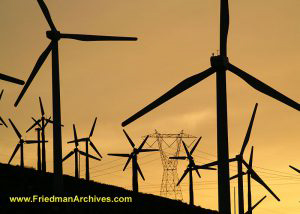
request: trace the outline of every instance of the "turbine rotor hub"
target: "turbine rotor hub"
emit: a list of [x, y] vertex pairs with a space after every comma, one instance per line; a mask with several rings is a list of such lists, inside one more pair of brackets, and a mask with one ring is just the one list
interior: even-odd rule
[[228, 57], [225, 57], [221, 55], [216, 55], [218, 56], [211, 56], [210, 60], [211, 64], [211, 66], [217, 70], [217, 71], [221, 69], [223, 70], [227, 70], [229, 62]]
[[61, 35], [59, 31], [47, 31], [46, 34], [47, 38], [51, 39], [49, 40], [59, 41], [61, 37]]

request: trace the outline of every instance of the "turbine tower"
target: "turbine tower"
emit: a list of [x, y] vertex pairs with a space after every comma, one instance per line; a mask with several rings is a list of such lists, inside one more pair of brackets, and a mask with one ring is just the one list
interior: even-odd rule
[[144, 181], [145, 179], [141, 170], [138, 163], [137, 157], [139, 153], [143, 152], [147, 152], [158, 151], [157, 149], [143, 149], [143, 147], [147, 140], [149, 136], [146, 137], [138, 148], [136, 148], [134, 143], [129, 136], [125, 130], [123, 130], [124, 133], [130, 144], [133, 149], [133, 151], [129, 154], [115, 154], [111, 153], [107, 155], [121, 157], [126, 157], [128, 158], [126, 163], [123, 169], [124, 172], [130, 162], [132, 159], [132, 190], [134, 193], [138, 193], [138, 172]]
[[220, 55], [215, 56], [211, 56], [210, 60], [211, 64], [211, 67], [204, 71], [188, 78], [181, 82], [156, 100], [123, 122], [122, 125], [124, 127], [169, 100], [213, 74], [216, 73], [217, 110], [217, 129], [218, 173], [218, 191], [219, 211], [220, 213], [231, 214], [230, 193], [229, 168], [228, 128], [227, 111], [227, 96], [226, 75], [227, 69], [242, 79], [255, 89], [299, 111], [300, 109], [300, 104], [294, 101], [267, 85], [229, 62], [227, 54], [227, 38], [229, 27], [229, 9], [228, 0], [220, 0]]
[[82, 41], [135, 41], [138, 39], [134, 37], [125, 37], [103, 36], [93, 35], [71, 34], [60, 33], [55, 26], [50, 15], [50, 13], [46, 5], [43, 0], [37, 0], [38, 3], [51, 30], [46, 32], [46, 36], [51, 42], [40, 56], [37, 61], [34, 67], [32, 72], [29, 77], [20, 94], [15, 103], [15, 106], [17, 106], [26, 92], [39, 70], [44, 63], [48, 56], [51, 51], [52, 53], [52, 93], [53, 115], [53, 150], [54, 178], [53, 188], [55, 193], [60, 194], [63, 192], [63, 182], [62, 159], [62, 147], [61, 124], [61, 113], [60, 90], [59, 63], [58, 44], [60, 39], [72, 39]]

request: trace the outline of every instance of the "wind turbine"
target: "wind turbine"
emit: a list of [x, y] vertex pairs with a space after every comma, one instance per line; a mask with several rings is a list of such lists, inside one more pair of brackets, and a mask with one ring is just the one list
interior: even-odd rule
[[300, 173], [300, 170], [290, 165], [289, 167], [296, 171], [296, 172]]
[[196, 166], [194, 159], [192, 156], [192, 155], [195, 150], [201, 139], [201, 136], [196, 143], [191, 150], [192, 151], [188, 151], [188, 149], [183, 140], [182, 142], [187, 156], [170, 157], [170, 159], [174, 159], [183, 160], [188, 159], [189, 163], [182, 176], [179, 180], [177, 184], [177, 186], [179, 185], [188, 173], [189, 173], [189, 189], [190, 205], [194, 206], [194, 202], [193, 183], [193, 176], [192, 172], [195, 170], [199, 178], [201, 177], [199, 172], [198, 169], [216, 170], [216, 169], [208, 167], [201, 167], [195, 168]]
[[129, 136], [125, 130], [123, 130], [124, 133], [129, 142], [133, 149], [133, 151], [129, 154], [107, 154], [111, 156], [126, 157], [128, 158], [126, 163], [123, 169], [124, 172], [130, 162], [132, 159], [132, 189], [134, 193], [138, 193], [138, 172], [144, 181], [145, 179], [137, 161], [137, 157], [140, 152], [145, 152], [160, 151], [157, 149], [143, 149], [143, 147], [147, 140], [149, 136], [148, 134], [141, 144], [138, 148], [135, 148], [135, 144], [134, 143]]
[[[96, 147], [93, 143], [90, 138], [92, 137], [95, 127], [97, 120], [97, 116], [95, 119], [89, 135], [89, 136], [85, 138], [77, 139], [77, 142], [85, 142], [86, 149], [85, 153], [88, 154], [89, 154], [89, 145], [91, 146], [98, 155], [101, 159], [102, 158], [101, 154], [99, 152]], [[89, 165], [89, 158], [90, 157], [86, 156], [86, 180], [90, 180]], [[74, 143], [76, 142], [74, 139], [73, 141], [69, 141], [68, 143]]]
[[227, 103], [226, 82], [226, 70], [230, 71], [242, 79], [255, 89], [299, 111], [300, 109], [300, 104], [294, 101], [267, 85], [229, 62], [227, 54], [227, 38], [229, 26], [229, 11], [228, 0], [220, 0], [220, 55], [210, 57], [211, 67], [204, 71], [188, 78], [184, 80], [153, 102], [123, 122], [122, 125], [124, 127], [169, 100], [196, 84], [215, 73], [216, 73], [217, 108], [217, 128], [218, 172], [218, 188], [219, 210], [220, 213], [231, 213], [230, 200], [229, 162], [228, 141]]
[[245, 213], [250, 214], [252, 214], [252, 210], [260, 203], [267, 197], [265, 196], [260, 200], [252, 207], [251, 186], [251, 178], [260, 184], [264, 187], [279, 201], [281, 200], [276, 196], [276, 195], [264, 182], [253, 169], [252, 164], [253, 166], [253, 149], [254, 147], [252, 145], [250, 157], [249, 164], [248, 164], [243, 160], [244, 165], [246, 166], [248, 170], [247, 171], [248, 188], [248, 211]]
[[0, 73], [0, 80], [2, 80], [6, 81], [20, 85], [23, 85], [24, 83], [24, 81], [10, 76]]
[[[25, 132], [28, 132], [34, 128], [34, 127], [38, 126], [39, 127], [35, 130], [40, 133], [42, 140], [40, 141], [42, 144], [42, 151], [41, 166], [41, 170], [44, 172], [46, 172], [46, 149], [45, 145], [46, 139], [45, 141], [46, 132], [45, 134], [46, 126], [49, 124], [47, 123], [52, 123], [53, 125], [53, 120], [52, 122], [51, 117], [47, 118], [45, 117], [45, 113], [41, 97], [39, 97], [39, 101], [41, 113], [41, 118], [37, 120], [36, 119], [32, 117], [34, 124]], [[62, 124], [61, 126], [63, 126]]]
[[56, 28], [53, 22], [48, 9], [46, 5], [43, 0], [37, 0], [38, 3], [44, 15], [51, 30], [46, 32], [46, 37], [52, 41], [50, 43], [38, 59], [32, 71], [17, 100], [16, 101], [15, 106], [17, 106], [27, 90], [40, 68], [43, 64], [47, 58], [50, 52], [52, 52], [52, 93], [53, 115], [53, 122], [54, 120], [53, 129], [53, 147], [54, 155], [53, 159], [54, 163], [54, 191], [58, 193], [62, 193], [63, 188], [62, 155], [62, 150], [61, 123], [61, 114], [60, 91], [59, 64], [58, 47], [58, 43], [60, 39], [73, 39], [81, 41], [135, 41], [138, 39], [134, 37], [124, 37], [104, 36], [92, 35], [74, 34], [70, 34], [60, 33]]
[[78, 144], [79, 146], [78, 141], [77, 134], [75, 125], [73, 123], [74, 139], [75, 146], [74, 150], [67, 154], [62, 160], [63, 161], [67, 160], [70, 157], [74, 154], [75, 154], [75, 178], [79, 178], [78, 160], [78, 155], [80, 154], [85, 156], [89, 158], [93, 158], [93, 159], [101, 161], [100, 160], [100, 159], [84, 152], [78, 149]]
[[10, 164], [18, 150], [20, 149], [20, 167], [23, 168], [24, 168], [24, 151], [23, 149], [24, 143], [33, 143], [38, 141], [32, 140], [24, 140], [22, 137], [22, 136], [14, 124], [11, 120], [10, 118], [9, 121], [11, 124], [15, 132], [19, 139], [19, 141], [15, 148], [15, 150], [14, 150], [12, 155], [8, 163], [9, 164]]

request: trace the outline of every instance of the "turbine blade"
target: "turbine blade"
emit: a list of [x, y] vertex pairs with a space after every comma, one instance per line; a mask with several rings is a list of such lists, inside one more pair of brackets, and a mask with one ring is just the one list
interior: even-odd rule
[[93, 124], [92, 129], [91, 129], [89, 137], [91, 137], [93, 134], [95, 126], [97, 121], [97, 117], [96, 117]]
[[258, 104], [259, 103], [256, 103], [254, 108], [253, 113], [251, 118], [250, 123], [248, 127], [248, 128], [243, 144], [241, 150], [240, 155], [243, 156], [244, 151], [249, 141], [251, 133], [254, 120]]
[[16, 107], [17, 107], [22, 98], [29, 87], [34, 78], [45, 61], [49, 54], [52, 48], [52, 41], [40, 56], [35, 65], [30, 75], [21, 92], [14, 105]]
[[142, 143], [139, 147], [137, 151], [137, 153], [141, 152], [142, 149], [144, 145], [149, 137], [149, 135], [147, 135], [145, 139], [144, 139]]
[[0, 120], [3, 125], [7, 128], [8, 128], [7, 124], [5, 122], [0, 115]]
[[95, 146], [92, 142], [93, 141], [89, 140], [91, 146], [94, 150], [99, 156], [100, 157], [102, 158], [102, 156]]
[[290, 165], [289, 167], [296, 171], [296, 172], [300, 173], [300, 170]]
[[107, 155], [112, 156], [125, 157], [130, 157], [130, 155], [128, 154], [118, 154], [110, 153]]
[[300, 104], [294, 101], [277, 91], [259, 80], [245, 72], [231, 64], [229, 64], [229, 70], [241, 78], [245, 81], [251, 86], [257, 90], [281, 102], [299, 111], [300, 111]]
[[78, 145], [78, 141], [76, 129], [75, 124], [73, 124], [73, 129], [75, 142], [76, 148]]
[[63, 34], [65, 33], [61, 34], [61, 38], [68, 39], [73, 39], [81, 41], [135, 41], [138, 39], [135, 37], [126, 37], [112, 36], [94, 35], [75, 34]]
[[178, 157], [169, 157], [169, 159], [176, 159], [180, 160], [184, 160], [188, 157], [180, 156], [176, 156]]
[[135, 147], [135, 145], [125, 130], [123, 128], [123, 131], [126, 136], [126, 137], [133, 148]]
[[11, 120], [10, 118], [9, 121], [11, 124], [13, 128], [19, 139], [23, 138], [22, 137], [22, 136], [14, 124]]
[[30, 128], [26, 130], [26, 134], [27, 133], [31, 130], [37, 125], [40, 127], [41, 127], [39, 123], [40, 121], [39, 119], [38, 121], [36, 120], [32, 117], [32, 118], [35, 122], [34, 123]]
[[197, 168], [196, 170], [195, 170], [199, 178], [201, 178], [201, 176]]
[[92, 155], [86, 153], [82, 151], [78, 150], [78, 152], [82, 155], [87, 157], [90, 158], [100, 161], [102, 161], [100, 159]]
[[145, 180], [144, 176], [142, 172], [138, 163], [137, 164], [137, 169], [143, 180]]
[[147, 113], [151, 111], [162, 104], [176, 96], [184, 91], [198, 83], [202, 80], [206, 78], [215, 72], [212, 67], [208, 69], [184, 80], [178, 84], [166, 93], [154, 101], [138, 112], [123, 122], [122, 125], [123, 127], [126, 126]]
[[43, 0], [38, 0], [38, 3], [48, 23], [52, 31], [57, 31], [57, 29], [56, 29], [51, 17], [50, 13], [46, 5]]
[[3, 88], [0, 94], [0, 101], [3, 95], [4, 90]]
[[47, 126], [49, 122], [52, 122], [53, 124], [53, 121], [51, 121], [51, 117], [47, 118], [49, 119], [46, 118], [46, 120], [45, 118], [46, 122], [44, 126], [45, 128]]
[[66, 155], [62, 160], [62, 162], [66, 160], [74, 154], [74, 151], [72, 151]]
[[43, 117], [45, 113], [44, 110], [42, 102], [41, 97], [39, 97], [39, 100], [41, 112], [41, 113]]
[[190, 170], [186, 169], [183, 174], [179, 181], [178, 180], [177, 186], [180, 184], [189, 171]]
[[[230, 181], [231, 180], [238, 178], [240, 175], [240, 174], [236, 174], [235, 176], [230, 177]], [[242, 173], [241, 174], [242, 176], [248, 174], [244, 172]]]
[[192, 155], [199, 143], [202, 137], [201, 137], [197, 140], [196, 144], [195, 144], [190, 152], [191, 156]]
[[[79, 138], [81, 139], [77, 139], [78, 144], [80, 142], [86, 142], [87, 140], [91, 141], [87, 138]], [[75, 143], [76, 141], [77, 140], [74, 140], [66, 142], [69, 144], [70, 143]]]
[[130, 155], [126, 162], [125, 167], [124, 165], [123, 171], [125, 171], [132, 158], [132, 156]]
[[20, 80], [16, 78], [10, 76], [0, 73], [0, 80], [2, 80], [17, 84], [22, 85], [24, 85], [25, 82], [22, 80]]
[[251, 176], [254, 180], [260, 184], [272, 194], [274, 198], [275, 197], [279, 202], [280, 200], [277, 196], [267, 185], [258, 175], [253, 169], [251, 172]]
[[141, 149], [140, 152], [148, 152], [159, 151], [159, 149]]
[[229, 27], [229, 11], [228, 0], [225, 1], [221, 0], [221, 8], [220, 25], [220, 51], [221, 55], [226, 57], [227, 55], [227, 39]]
[[253, 148], [254, 148], [252, 145], [250, 157], [249, 164], [250, 169], [252, 169], [253, 159]]
[[[265, 196], [257, 202], [254, 206], [253, 205], [251, 209], [253, 212], [254, 208], [256, 208], [267, 196]], [[245, 214], [249, 214], [250, 213], [249, 209]]]
[[186, 145], [182, 139], [182, 141], [183, 145], [188, 158], [191, 158], [191, 155], [188, 150]]
[[[29, 144], [33, 144], [38, 143], [43, 141], [33, 140], [26, 140], [23, 142]], [[47, 142], [49, 141], [45, 141], [43, 142]]]
[[20, 148], [20, 144], [17, 144], [14, 151], [13, 152], [13, 153], [8, 163], [9, 164], [10, 164], [18, 150]]

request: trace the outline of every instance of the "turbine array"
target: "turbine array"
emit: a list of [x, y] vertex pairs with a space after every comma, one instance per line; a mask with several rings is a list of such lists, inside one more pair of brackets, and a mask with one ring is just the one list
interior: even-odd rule
[[211, 67], [202, 72], [192, 76], [182, 81], [166, 93], [136, 113], [124, 121], [121, 125], [124, 127], [171, 99], [215, 73], [216, 73], [217, 108], [217, 129], [218, 173], [218, 187], [219, 213], [231, 213], [230, 193], [229, 166], [228, 135], [227, 105], [226, 72], [228, 70], [238, 76], [252, 87], [257, 90], [299, 111], [300, 109], [300, 104], [296, 102], [264, 83], [229, 62], [227, 54], [227, 39], [229, 27], [229, 9], [228, 0], [220, 0], [220, 55], [210, 57]]
[[[229, 159], [228, 142], [227, 92], [226, 80], [226, 72], [229, 71], [239, 77], [255, 89], [299, 111], [300, 111], [300, 104], [296, 102], [257, 79], [229, 62], [227, 51], [227, 40], [229, 28], [229, 7], [228, 0], [220, 0], [220, 54], [216, 56], [211, 56], [210, 61], [211, 67], [182, 81], [166, 93], [124, 121], [121, 125], [124, 127], [203, 80], [215, 73], [216, 77], [217, 104], [216, 108], [217, 114], [217, 140], [218, 160], [204, 165], [196, 165], [193, 156], [192, 156], [201, 139], [200, 137], [190, 152], [183, 140], [182, 142], [187, 156], [170, 157], [170, 159], [188, 160], [189, 163], [177, 185], [180, 184], [187, 174], [189, 174], [189, 186], [190, 204], [194, 206], [193, 177], [193, 171], [196, 171], [197, 175], [201, 177], [198, 169], [215, 170], [212, 166], [218, 165], [218, 187], [219, 213], [231, 213], [230, 196], [230, 180], [238, 178], [238, 190], [239, 214], [244, 214], [244, 199], [243, 176], [247, 174], [248, 196], [248, 209], [247, 214], [252, 214], [253, 209], [259, 205], [266, 197], [265, 196], [252, 206], [252, 202], [251, 181], [254, 180], [264, 187], [273, 197], [280, 201], [276, 194], [272, 191], [253, 169], [253, 145], [251, 149], [250, 159], [248, 163], [244, 160], [244, 153], [249, 141], [258, 104], [255, 105], [254, 109], [240, 153], [234, 158]], [[67, 143], [74, 143], [75, 148], [62, 159], [61, 112], [60, 87], [59, 67], [58, 44], [61, 39], [69, 39], [81, 41], [136, 41], [137, 37], [106, 36], [62, 33], [58, 31], [52, 19], [48, 8], [43, 0], [36, 0], [50, 28], [46, 33], [47, 38], [51, 41], [39, 57], [33, 69], [19, 95], [15, 103], [15, 107], [17, 107], [30, 86], [35, 77], [51, 52], [52, 54], [52, 90], [53, 120], [45, 116], [44, 108], [40, 96], [39, 99], [41, 114], [40, 119], [32, 118], [35, 123], [25, 132], [30, 132], [33, 128], [37, 133], [37, 140], [24, 140], [21, 134], [10, 118], [9, 121], [13, 129], [19, 140], [8, 162], [10, 164], [20, 149], [20, 167], [24, 168], [24, 144], [37, 144], [37, 167], [39, 171], [46, 172], [46, 136], [45, 131], [46, 127], [49, 123], [53, 123], [53, 147], [54, 189], [55, 193], [62, 193], [63, 188], [62, 171], [62, 162], [75, 155], [75, 177], [79, 179], [78, 156], [82, 155], [86, 157], [86, 180], [90, 180], [89, 163], [90, 158], [100, 161], [102, 157], [96, 147], [91, 140], [97, 120], [97, 116], [95, 119], [88, 137], [78, 138], [75, 125], [73, 123], [74, 140]], [[124, 157], [128, 158], [123, 169], [124, 172], [131, 161], [132, 163], [132, 189], [134, 193], [138, 193], [138, 173], [144, 181], [145, 179], [138, 163], [138, 154], [144, 152], [160, 151], [157, 149], [143, 149], [149, 135], [144, 139], [137, 149], [136, 146], [125, 130], [122, 129], [133, 150], [128, 154], [123, 154], [109, 153], [110, 156]], [[14, 84], [23, 85], [25, 81], [0, 73], [0, 79]], [[230, 177], [229, 172], [229, 162], [237, 161], [237, 167], [238, 171], [237, 175]], [[90, 145], [100, 158], [94, 156], [88, 153]], [[85, 152], [81, 151], [78, 147], [80, 142], [85, 142]], [[4, 120], [0, 116], [0, 125], [8, 127]], [[300, 170], [292, 166], [289, 167], [300, 173]], [[2, 97], [4, 90], [0, 92], [0, 101]], [[248, 170], [243, 172], [243, 165]]]
[[54, 169], [54, 184], [55, 192], [62, 193], [63, 188], [62, 155], [62, 150], [61, 123], [61, 113], [60, 90], [59, 63], [58, 46], [60, 39], [70, 39], [82, 41], [135, 41], [138, 39], [134, 37], [126, 37], [104, 36], [94, 35], [74, 34], [70, 34], [62, 33], [56, 28], [52, 19], [49, 11], [46, 5], [43, 0], [37, 0], [41, 10], [50, 28], [51, 29], [45, 33], [50, 42], [46, 49], [42, 53], [38, 59], [33, 69], [20, 94], [15, 103], [17, 107], [19, 103], [28, 89], [39, 70], [44, 63], [51, 51], [52, 53], [52, 93], [53, 115], [53, 140], [54, 138], [53, 147], [54, 155], [53, 159]]

